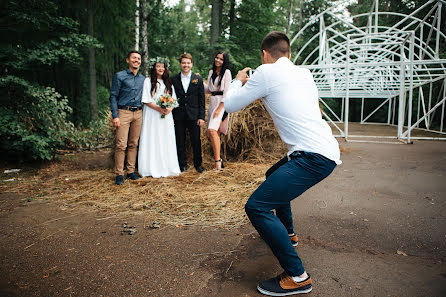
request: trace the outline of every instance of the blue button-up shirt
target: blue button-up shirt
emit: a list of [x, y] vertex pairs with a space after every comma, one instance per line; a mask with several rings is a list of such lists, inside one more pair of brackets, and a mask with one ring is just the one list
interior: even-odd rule
[[129, 70], [131, 69], [127, 69], [117, 73], [113, 76], [112, 85], [110, 93], [110, 105], [113, 119], [118, 117], [118, 106], [142, 107], [141, 101], [143, 88], [145, 77], [139, 74], [135, 75]]

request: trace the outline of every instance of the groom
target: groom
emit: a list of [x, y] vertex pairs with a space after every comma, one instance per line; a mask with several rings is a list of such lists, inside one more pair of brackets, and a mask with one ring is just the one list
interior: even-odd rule
[[200, 127], [204, 124], [205, 114], [205, 99], [203, 82], [201, 77], [196, 74], [192, 73], [191, 69], [193, 65], [193, 59], [190, 53], [185, 53], [180, 56], [179, 60], [182, 72], [172, 77], [172, 81], [180, 106], [173, 110], [173, 114], [175, 129], [177, 152], [179, 165], [182, 172], [187, 170], [186, 148], [185, 144], [186, 140], [186, 129], [188, 129], [190, 134], [190, 139], [193, 151], [194, 168], [200, 173], [204, 171], [202, 164], [202, 158], [200, 132]]

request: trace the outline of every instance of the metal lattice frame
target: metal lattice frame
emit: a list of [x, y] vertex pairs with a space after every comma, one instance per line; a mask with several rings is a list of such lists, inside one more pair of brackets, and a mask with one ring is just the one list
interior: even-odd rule
[[[361, 100], [361, 123], [369, 123], [374, 114], [381, 110], [387, 111], [387, 122], [373, 124], [397, 125], [397, 135], [391, 137], [405, 140], [409, 143], [413, 139], [433, 139], [446, 140], [446, 133], [443, 126], [445, 114], [446, 94], [446, 60], [439, 57], [440, 41], [446, 41], [446, 36], [440, 29], [442, 7], [446, 2], [442, 0], [430, 0], [407, 16], [398, 12], [379, 12], [378, 7], [378, 0], [375, 0], [369, 13], [352, 16], [348, 19], [334, 13], [340, 6], [331, 8], [312, 18], [291, 40], [291, 47], [309, 27], [319, 23], [319, 33], [302, 46], [295, 56], [294, 63], [305, 52], [310, 51], [301, 64], [312, 71], [319, 90], [321, 104], [325, 106], [328, 113], [323, 112], [324, 117], [340, 132], [336, 136], [345, 138], [366, 137], [362, 135], [348, 135], [349, 113], [349, 99]], [[325, 101], [329, 98], [342, 100], [341, 114], [336, 114]], [[439, 137], [411, 137], [412, 129], [421, 129], [436, 133]], [[371, 98], [382, 100], [381, 104], [368, 114], [364, 114], [366, 103]], [[382, 20], [389, 16], [398, 20], [393, 26], [384, 26]], [[311, 51], [311, 46], [318, 40], [320, 44]], [[343, 130], [339, 126], [340, 122], [344, 124]], [[367, 24], [363, 26], [355, 26], [360, 23]], [[386, 137], [375, 135], [367, 137]], [[330, 19], [332, 24], [326, 24]]]

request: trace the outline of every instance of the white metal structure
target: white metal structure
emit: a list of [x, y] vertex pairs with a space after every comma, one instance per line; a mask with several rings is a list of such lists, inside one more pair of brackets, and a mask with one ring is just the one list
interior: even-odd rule
[[[300, 58], [302, 66], [309, 68], [312, 72], [319, 90], [321, 103], [326, 107], [327, 113], [323, 112], [324, 116], [340, 133], [336, 136], [348, 139], [366, 136], [349, 134], [349, 101], [354, 100], [361, 100], [360, 124], [371, 123], [397, 126], [397, 135], [390, 137], [400, 139], [409, 143], [413, 139], [433, 139], [446, 140], [445, 123], [446, 88], [446, 59], [439, 58], [439, 46], [446, 43], [446, 35], [441, 31], [442, 17], [442, 10], [446, 9], [446, 2], [442, 0], [431, 0], [408, 15], [397, 12], [379, 12], [378, 7], [378, 0], [375, 0], [369, 12], [345, 18], [334, 12], [339, 9], [340, 5], [329, 9], [314, 17], [290, 40], [293, 51], [304, 32], [310, 28], [319, 25], [319, 32], [299, 49], [294, 59], [294, 64]], [[435, 133], [435, 135], [415, 137], [411, 136], [415, 128]], [[329, 98], [336, 99], [331, 101], [341, 105], [340, 114], [336, 114], [327, 102]], [[386, 121], [379, 123], [370, 122], [377, 113], [385, 113]], [[391, 25], [385, 25], [389, 16], [398, 21]], [[308, 53], [306, 57], [302, 59], [303, 53]], [[383, 137], [378, 134], [369, 137]]]

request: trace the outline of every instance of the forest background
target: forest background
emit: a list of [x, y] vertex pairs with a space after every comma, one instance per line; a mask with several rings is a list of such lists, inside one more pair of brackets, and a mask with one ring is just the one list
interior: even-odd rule
[[[231, 73], [248, 66], [254, 68], [261, 64], [259, 47], [263, 37], [272, 30], [280, 30], [292, 37], [314, 16], [341, 1], [317, 0], [180, 0], [175, 2], [163, 0], [47, 0], [7, 0], [0, 2], [0, 146], [2, 158], [19, 161], [36, 160], [51, 160], [59, 149], [91, 149], [109, 145], [112, 140], [112, 130], [109, 125], [109, 92], [113, 74], [128, 67], [125, 60], [128, 51], [137, 48], [143, 53], [142, 73], [147, 74], [147, 59], [158, 56], [167, 57], [170, 61], [170, 75], [180, 72], [178, 57], [182, 52], [190, 52], [194, 58], [194, 71], [206, 77], [217, 49], [224, 49], [230, 53]], [[380, 11], [396, 11], [407, 14], [423, 4], [425, 0], [379, 0]], [[338, 13], [356, 14], [370, 11], [372, 0], [352, 0], [346, 10]], [[297, 41], [297, 48], [319, 32], [318, 24], [305, 31], [301, 39]]]

